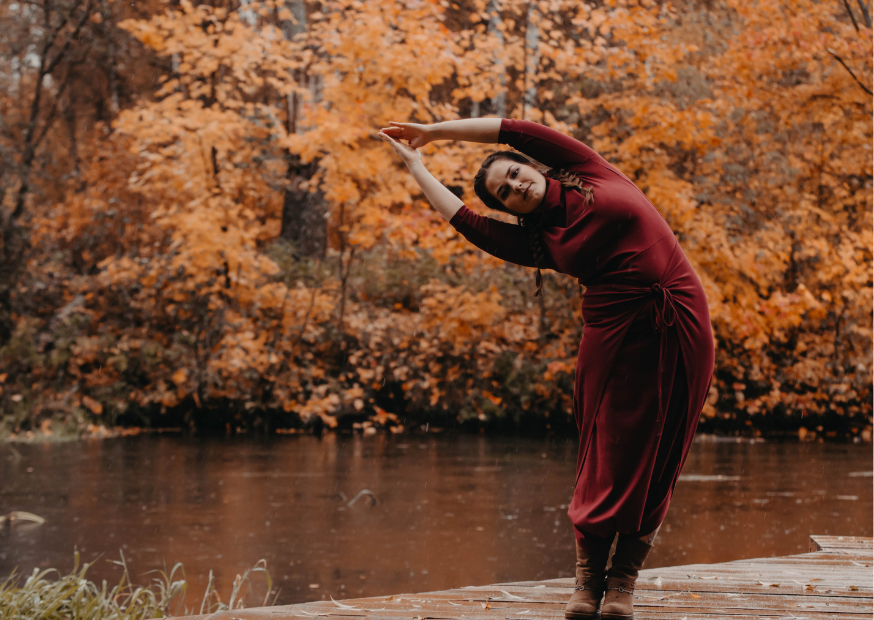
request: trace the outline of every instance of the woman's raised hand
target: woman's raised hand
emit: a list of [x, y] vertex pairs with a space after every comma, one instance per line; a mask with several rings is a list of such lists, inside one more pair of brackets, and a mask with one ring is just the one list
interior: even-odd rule
[[397, 139], [387, 134], [385, 130], [381, 130], [378, 135], [391, 144], [394, 149], [400, 156], [404, 162], [408, 167], [412, 164], [421, 161], [421, 153], [416, 149], [401, 142]]
[[413, 123], [401, 123], [390, 121], [389, 123], [390, 127], [384, 128], [380, 131], [393, 138], [405, 141], [413, 148], [420, 148], [435, 139], [430, 125], [426, 125]]

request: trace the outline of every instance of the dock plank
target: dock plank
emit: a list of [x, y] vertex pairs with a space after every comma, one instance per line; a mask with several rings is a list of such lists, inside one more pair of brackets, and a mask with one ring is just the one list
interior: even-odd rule
[[[797, 618], [811, 620], [871, 618], [874, 611], [872, 560], [872, 538], [815, 535], [810, 537], [810, 553], [790, 556], [741, 560], [717, 564], [698, 564], [643, 570], [635, 592], [635, 619], [640, 620], [682, 619], [692, 620]], [[185, 620], [289, 620], [293, 618], [317, 620], [364, 618], [374, 620], [561, 620], [574, 584], [572, 579], [552, 579], [544, 581], [525, 581], [465, 587], [442, 591], [333, 601], [318, 601], [293, 605], [226, 611], [207, 616], [190, 617]]]

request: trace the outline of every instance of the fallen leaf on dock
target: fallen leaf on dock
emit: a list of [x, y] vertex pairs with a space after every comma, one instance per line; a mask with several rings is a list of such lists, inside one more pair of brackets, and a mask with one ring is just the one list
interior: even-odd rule
[[858, 587], [854, 585], [851, 585], [847, 588], [851, 591], [858, 591], [859, 589]]
[[334, 605], [342, 609], [357, 609], [357, 607], [343, 604], [336, 601], [331, 597], [330, 598]]
[[768, 587], [778, 587], [781, 585], [778, 583], [770, 583], [759, 581], [756, 582], [756, 583], [763, 586]]
[[490, 609], [490, 605], [486, 603], [481, 603], [482, 608], [485, 610], [486, 610]]

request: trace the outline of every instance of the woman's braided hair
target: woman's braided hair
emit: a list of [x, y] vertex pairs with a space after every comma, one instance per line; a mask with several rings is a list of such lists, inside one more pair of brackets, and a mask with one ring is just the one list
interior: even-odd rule
[[544, 248], [541, 234], [546, 209], [538, 209], [528, 214], [518, 214], [509, 210], [494, 196], [486, 189], [485, 180], [488, 170], [494, 162], [503, 159], [534, 167], [543, 174], [561, 183], [564, 187], [580, 191], [588, 204], [593, 200], [593, 188], [589, 186], [584, 187], [578, 175], [566, 169], [547, 169], [536, 161], [513, 151], [498, 151], [490, 154], [483, 161], [474, 179], [474, 191], [486, 206], [495, 210], [517, 216], [518, 223], [525, 230], [531, 251], [537, 270], [535, 276], [535, 297], [542, 294], [542, 276], [541, 269], [544, 263]]

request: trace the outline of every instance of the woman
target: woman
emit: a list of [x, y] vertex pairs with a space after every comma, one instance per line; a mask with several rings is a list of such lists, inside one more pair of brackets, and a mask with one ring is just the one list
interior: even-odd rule
[[[703, 289], [668, 224], [633, 182], [583, 143], [534, 122], [499, 119], [470, 119], [426, 125], [395, 123], [380, 132], [402, 158], [429, 201], [465, 238], [481, 249], [506, 261], [537, 268], [537, 295], [541, 288], [540, 268], [547, 268], [576, 277], [586, 289], [581, 306], [585, 325], [576, 368], [574, 410], [580, 437], [576, 485], [568, 513], [574, 526], [577, 544], [576, 585], [564, 615], [570, 619], [631, 620], [634, 584], [667, 511], [671, 495], [690, 446], [713, 373], [714, 354], [708, 309]], [[426, 171], [417, 148], [437, 139], [509, 144], [529, 158], [506, 150], [488, 156], [475, 178], [475, 192], [489, 208], [518, 215], [519, 226], [477, 215]], [[619, 534], [609, 571], [605, 568], [615, 535]]]

